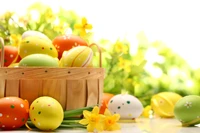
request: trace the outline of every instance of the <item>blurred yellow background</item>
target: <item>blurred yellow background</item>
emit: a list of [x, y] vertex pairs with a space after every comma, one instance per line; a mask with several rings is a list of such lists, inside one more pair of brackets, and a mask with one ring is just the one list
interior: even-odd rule
[[93, 24], [94, 39], [98, 40], [104, 38], [115, 41], [118, 38], [124, 38], [128, 39], [131, 45], [131, 51], [135, 53], [135, 48], [138, 43], [136, 37], [136, 35], [143, 30], [149, 40], [150, 41], [161, 40], [166, 43], [166, 45], [172, 48], [176, 52], [186, 59], [193, 68], [197, 68], [200, 67], [200, 61], [197, 60], [200, 55], [199, 48], [200, 41], [199, 37], [200, 33], [200, 23], [199, 14], [200, 10], [199, 5], [199, 1], [197, 0], [187, 1], [189, 0], [167, 0], [163, 1], [157, 0], [6, 0], [1, 3], [0, 14], [1, 14], [7, 11], [14, 11], [20, 14], [25, 13], [25, 9], [30, 5], [35, 2], [39, 1], [48, 5], [52, 7], [54, 11], [58, 10], [60, 6], [67, 10], [72, 10], [81, 16], [87, 17], [88, 21]]

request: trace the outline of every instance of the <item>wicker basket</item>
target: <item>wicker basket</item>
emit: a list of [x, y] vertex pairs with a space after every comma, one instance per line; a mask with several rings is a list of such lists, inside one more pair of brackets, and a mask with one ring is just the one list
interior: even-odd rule
[[13, 68], [4, 67], [4, 52], [3, 39], [0, 38], [0, 42], [2, 43], [1, 66], [0, 71], [0, 97], [12, 96], [16, 96], [28, 100], [31, 105], [33, 100], [41, 96], [50, 96], [58, 100], [62, 106], [64, 110], [67, 110], [94, 105], [101, 103], [102, 93], [103, 95], [104, 70], [101, 66], [101, 51], [99, 50], [100, 55], [99, 68], [87, 68], [79, 67], [81, 68], [76, 67], [62, 68], [35, 67]]

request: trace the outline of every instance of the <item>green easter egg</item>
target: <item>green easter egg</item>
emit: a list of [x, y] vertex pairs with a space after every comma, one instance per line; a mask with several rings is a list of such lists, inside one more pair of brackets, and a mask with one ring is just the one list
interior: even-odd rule
[[22, 67], [27, 66], [43, 66], [54, 67], [58, 67], [59, 62], [57, 58], [54, 58], [48, 55], [44, 54], [33, 54], [29, 55], [25, 57], [19, 62], [19, 66], [24, 66]]
[[179, 120], [182, 124], [182, 126], [192, 126], [197, 124], [200, 123], [200, 96], [194, 95], [190, 95], [186, 96], [182, 98], [175, 104], [174, 111], [175, 118]]
[[61, 67], [86, 67], [90, 65], [92, 61], [93, 56], [93, 52], [91, 48], [86, 46], [79, 46], [75, 47], [66, 52], [63, 52], [63, 54], [60, 60], [60, 63], [59, 63]]
[[52, 43], [52, 42], [40, 37], [36, 36], [28, 36], [28, 37], [23, 38], [19, 46], [19, 54], [21, 58], [23, 58], [27, 56], [27, 55], [39, 53], [43, 54], [47, 54], [53, 57], [58, 57], [58, 53], [55, 47]]

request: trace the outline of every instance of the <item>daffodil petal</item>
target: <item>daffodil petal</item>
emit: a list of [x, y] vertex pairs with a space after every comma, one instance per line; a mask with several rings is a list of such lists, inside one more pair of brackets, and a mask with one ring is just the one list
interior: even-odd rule
[[94, 27], [90, 24], [86, 24], [85, 26], [86, 27], [84, 28], [89, 30], [93, 28]]
[[83, 125], [87, 125], [89, 123], [87, 119], [83, 119], [78, 122]]
[[86, 119], [89, 119], [91, 115], [91, 112], [86, 110], [85, 111], [84, 109], [83, 114]]
[[114, 114], [113, 117], [115, 121], [118, 121], [120, 119], [120, 115], [118, 114]]
[[92, 111], [92, 113], [98, 115], [99, 113], [99, 107], [97, 106], [95, 106]]
[[74, 27], [76, 29], [81, 29], [83, 26], [80, 24], [75, 24]]
[[86, 34], [86, 32], [83, 28], [80, 32], [80, 36], [85, 36]]
[[89, 132], [93, 132], [95, 128], [95, 125], [93, 124], [88, 124], [87, 127], [87, 131]]
[[84, 16], [82, 19], [82, 25], [86, 25], [87, 24], [87, 20]]
[[107, 108], [104, 113], [105, 116], [111, 116], [112, 114], [111, 113]]
[[103, 131], [104, 127], [103, 128], [103, 123], [99, 123], [97, 124], [96, 124], [95, 128], [97, 129], [95, 130], [102, 131]]
[[120, 130], [121, 128], [120, 124], [116, 123], [115, 124], [114, 123], [110, 129], [110, 131]]

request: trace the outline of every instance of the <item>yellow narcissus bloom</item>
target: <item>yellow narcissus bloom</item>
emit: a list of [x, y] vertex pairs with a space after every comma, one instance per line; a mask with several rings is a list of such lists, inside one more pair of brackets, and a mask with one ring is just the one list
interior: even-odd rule
[[130, 68], [131, 64], [131, 61], [129, 60], [123, 59], [125, 58], [120, 57], [119, 59], [119, 63], [118, 64], [119, 68], [123, 69], [127, 72], [130, 72], [131, 70], [131, 66]]
[[14, 46], [19, 46], [21, 39], [21, 35], [19, 34], [11, 34], [10, 38], [11, 40], [11, 44]]
[[115, 47], [114, 48], [117, 53], [121, 53], [126, 54], [128, 53], [128, 46], [119, 41], [118, 40], [115, 44]]
[[142, 115], [142, 116], [146, 118], [150, 118], [151, 112], [152, 109], [150, 105], [147, 105], [144, 109]]
[[120, 126], [117, 122], [120, 118], [120, 115], [118, 114], [114, 114], [113, 116], [107, 108], [104, 113], [105, 117], [104, 126], [104, 130], [111, 131], [120, 130], [121, 127]]
[[103, 124], [105, 117], [104, 115], [100, 114], [99, 113], [99, 107], [95, 106], [91, 112], [86, 110], [83, 111], [84, 119], [80, 120], [79, 123], [83, 125], [87, 125], [87, 130], [88, 132], [99, 131], [103, 131], [103, 126], [104, 128]]
[[82, 23], [80, 24], [76, 24], [75, 23], [74, 28], [80, 30], [80, 36], [85, 36], [86, 34], [86, 30], [90, 30], [94, 27], [90, 24], [88, 24], [87, 20], [84, 16], [82, 19]]

